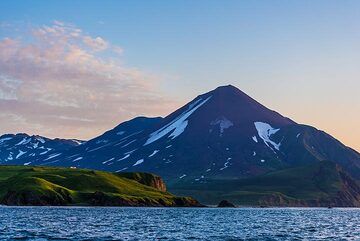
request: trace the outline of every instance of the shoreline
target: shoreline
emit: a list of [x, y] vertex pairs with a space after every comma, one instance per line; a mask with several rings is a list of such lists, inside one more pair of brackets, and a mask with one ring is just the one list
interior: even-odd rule
[[247, 206], [225, 207], [218, 207], [215, 205], [208, 205], [201, 207], [180, 207], [182, 206], [176, 207], [154, 206], [105, 206], [75, 205], [56, 206], [42, 205], [4, 205], [0, 204], [0, 208], [45, 208], [43, 207], [50, 208], [118, 208], [139, 209], [137, 208], [146, 209], [360, 209], [360, 207], [330, 207], [332, 208], [326, 207], [302, 207], [296, 206], [292, 207], [284, 206], [270, 206], [266, 207], [254, 206]]

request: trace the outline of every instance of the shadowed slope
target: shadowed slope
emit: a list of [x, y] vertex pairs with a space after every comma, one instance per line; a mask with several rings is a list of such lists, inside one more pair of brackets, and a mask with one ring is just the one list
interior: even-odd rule
[[282, 206], [335, 206], [356, 207], [360, 207], [360, 186], [335, 163], [327, 161], [323, 161], [315, 164], [294, 168], [287, 169], [252, 178], [236, 180], [206, 180], [202, 183], [180, 183], [170, 188], [172, 192], [184, 195], [192, 195], [199, 200], [208, 203], [215, 204], [224, 199], [228, 200], [239, 205], [259, 205]]

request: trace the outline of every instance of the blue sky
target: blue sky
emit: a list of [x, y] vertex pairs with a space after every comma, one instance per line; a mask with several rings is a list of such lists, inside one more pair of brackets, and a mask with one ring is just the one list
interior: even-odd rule
[[[126, 68], [133, 69], [155, 76], [146, 81], [152, 91], [165, 100], [169, 100], [169, 104], [157, 110], [141, 109], [141, 104], [136, 104], [137, 109], [129, 115], [120, 114], [116, 117], [109, 117], [111, 121], [99, 124], [96, 133], [78, 129], [78, 133], [88, 133], [81, 136], [87, 138], [107, 129], [118, 122], [139, 114], [166, 114], [195, 96], [219, 86], [231, 83], [267, 106], [280, 112], [299, 122], [314, 125], [329, 132], [355, 148], [360, 149], [360, 129], [358, 125], [360, 118], [359, 76], [360, 18], [360, 2], [356, 1], [0, 1], [0, 23], [11, 26], [0, 29], [0, 38], [21, 38], [22, 43], [31, 41], [27, 30], [52, 25], [54, 20], [75, 26], [94, 38], [99, 37], [115, 46], [119, 46], [123, 51], [120, 58], [112, 51], [107, 50], [96, 53], [96, 58], [109, 60], [115, 58]], [[43, 134], [56, 136], [50, 131]], [[9, 127], [6, 131], [19, 131]]]

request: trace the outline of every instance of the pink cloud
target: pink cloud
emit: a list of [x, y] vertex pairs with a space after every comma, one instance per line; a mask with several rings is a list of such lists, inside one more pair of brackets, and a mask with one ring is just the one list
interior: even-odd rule
[[100, 37], [92, 38], [89, 36], [85, 36], [83, 37], [83, 41], [88, 47], [92, 48], [95, 51], [101, 51], [107, 49], [109, 44], [103, 39]]
[[[5, 38], [0, 41], [0, 104], [2, 112], [0, 119], [2, 126], [1, 132], [13, 132], [24, 131], [52, 136], [87, 138], [114, 126], [119, 122], [137, 115], [156, 115], [165, 114], [177, 104], [164, 97], [163, 93], [157, 91], [159, 77], [145, 73], [138, 69], [124, 66], [121, 59], [104, 59], [97, 55], [99, 51], [111, 51], [115, 57], [123, 51], [120, 47], [114, 46], [101, 37], [91, 37], [75, 26], [56, 21], [53, 25], [34, 28], [31, 32], [30, 41], [22, 41], [21, 39]], [[8, 119], [12, 120], [10, 125]]]

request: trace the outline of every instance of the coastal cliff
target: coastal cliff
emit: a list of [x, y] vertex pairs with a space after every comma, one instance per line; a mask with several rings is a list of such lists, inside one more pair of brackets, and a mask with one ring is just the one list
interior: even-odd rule
[[81, 169], [41, 167], [0, 166], [0, 203], [4, 205], [64, 206], [72, 205], [93, 206], [143, 206], [166, 207], [191, 207], [202, 206], [199, 202], [189, 197], [178, 197], [166, 191], [166, 187], [161, 177], [147, 173], [114, 173]]

